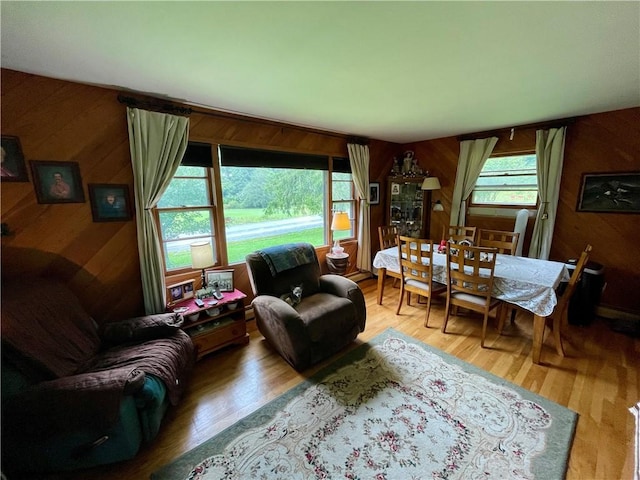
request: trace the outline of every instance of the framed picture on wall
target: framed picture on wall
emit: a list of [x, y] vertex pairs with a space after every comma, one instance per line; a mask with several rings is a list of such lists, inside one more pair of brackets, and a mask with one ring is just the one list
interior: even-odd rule
[[373, 205], [376, 205], [380, 203], [380, 183], [376, 182], [371, 182], [370, 185], [370, 194], [369, 203]]
[[127, 221], [132, 219], [132, 211], [128, 185], [124, 184], [88, 184], [88, 188], [93, 219], [94, 222], [102, 222]]
[[0, 166], [0, 177], [2, 182], [28, 182], [28, 176], [19, 138], [14, 136], [7, 136], [1, 135]]
[[32, 172], [33, 180], [38, 203], [44, 204], [65, 203], [84, 203], [85, 199], [78, 163], [74, 162], [48, 161], [31, 161], [30, 164]]
[[582, 183], [578, 199], [577, 212], [624, 213], [640, 213], [640, 171], [634, 172], [585, 173], [582, 177]]

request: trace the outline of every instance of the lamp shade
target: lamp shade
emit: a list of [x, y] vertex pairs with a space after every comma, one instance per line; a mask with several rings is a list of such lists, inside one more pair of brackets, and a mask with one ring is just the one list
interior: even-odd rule
[[214, 265], [213, 251], [211, 243], [207, 242], [198, 242], [190, 245], [191, 249], [191, 253], [192, 267], [200, 269], [206, 268]]
[[332, 231], [341, 230], [351, 230], [351, 224], [347, 212], [335, 212], [332, 220], [331, 229]]
[[437, 177], [426, 177], [423, 182], [421, 188], [423, 190], [439, 190], [441, 187], [440, 183]]

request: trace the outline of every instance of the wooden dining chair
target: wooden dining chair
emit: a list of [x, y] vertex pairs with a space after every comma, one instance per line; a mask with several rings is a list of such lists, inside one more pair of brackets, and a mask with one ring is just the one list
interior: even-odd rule
[[433, 257], [434, 245], [432, 240], [403, 236], [399, 236], [398, 248], [401, 267], [401, 281], [398, 305], [396, 315], [400, 314], [403, 300], [405, 293], [407, 294], [407, 305], [410, 305], [411, 293], [415, 293], [427, 299], [424, 327], [428, 327], [428, 321], [430, 313], [432, 296], [446, 292], [446, 285], [441, 284], [433, 281]]
[[443, 240], [452, 240], [457, 243], [462, 240], [468, 240], [475, 244], [476, 232], [477, 227], [467, 226], [459, 226], [451, 225], [448, 227], [448, 231], [447, 235], [443, 235]]
[[481, 341], [481, 346], [484, 348], [489, 313], [492, 309], [497, 308], [496, 316], [500, 318], [502, 301], [491, 297], [493, 285], [496, 256], [498, 252], [497, 248], [477, 247], [448, 243], [446, 256], [447, 274], [447, 290], [445, 316], [441, 331], [445, 334], [451, 307], [461, 307], [484, 314]]
[[497, 248], [499, 253], [504, 254], [515, 255], [518, 243], [519, 236], [518, 232], [501, 231], [497, 230], [479, 229], [478, 234], [478, 246]]
[[551, 328], [553, 334], [557, 352], [559, 355], [564, 356], [564, 350], [562, 340], [562, 333], [568, 328], [568, 309], [569, 303], [583, 274], [586, 265], [588, 261], [592, 246], [588, 243], [584, 250], [581, 254], [574, 270], [570, 277], [569, 281], [561, 295], [557, 298], [557, 303], [552, 314], [547, 317], [547, 323]]
[[378, 228], [380, 247], [381, 251], [382, 250], [389, 248], [393, 246], [397, 246], [398, 238], [397, 239], [398, 234], [397, 227], [392, 225], [386, 225], [380, 226]]
[[[378, 228], [380, 247], [380, 251], [388, 248], [398, 246], [398, 234], [397, 227], [392, 225], [386, 225], [384, 226], [379, 226]], [[394, 278], [393, 283], [393, 287], [401, 280], [401, 276], [400, 272], [395, 272], [387, 269], [386, 275]]]

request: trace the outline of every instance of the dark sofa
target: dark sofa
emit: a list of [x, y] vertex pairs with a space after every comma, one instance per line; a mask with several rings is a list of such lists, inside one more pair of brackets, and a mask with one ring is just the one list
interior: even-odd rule
[[98, 326], [82, 307], [77, 297], [63, 283], [42, 278], [12, 279], [2, 278], [2, 471], [9, 474], [16, 472], [45, 472], [83, 468], [133, 458], [142, 444], [152, 440], [158, 433], [162, 419], [169, 405], [179, 403], [195, 361], [194, 347], [189, 336], [179, 328], [179, 318], [173, 314], [150, 315]]
[[[322, 275], [315, 248], [308, 243], [297, 244], [288, 244], [261, 250], [248, 255], [246, 259], [253, 291], [256, 296], [252, 303], [258, 329], [272, 346], [296, 369], [301, 371], [339, 351], [350, 343], [364, 330], [366, 322], [366, 309], [363, 293], [356, 283], [342, 276], [330, 274]], [[295, 287], [302, 287], [302, 299], [297, 305], [288, 297]]]

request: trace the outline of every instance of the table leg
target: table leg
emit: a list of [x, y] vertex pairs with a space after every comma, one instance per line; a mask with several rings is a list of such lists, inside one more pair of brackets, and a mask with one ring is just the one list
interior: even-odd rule
[[378, 271], [378, 282], [377, 287], [378, 293], [378, 297], [377, 301], [379, 305], [382, 305], [382, 299], [384, 290], [384, 286], [386, 278], [386, 268], [379, 268]]
[[533, 340], [532, 359], [534, 364], [540, 364], [540, 359], [545, 327], [546, 322], [546, 318], [538, 315], [534, 315], [533, 326]]

